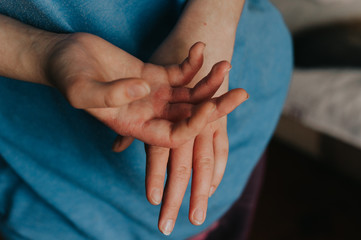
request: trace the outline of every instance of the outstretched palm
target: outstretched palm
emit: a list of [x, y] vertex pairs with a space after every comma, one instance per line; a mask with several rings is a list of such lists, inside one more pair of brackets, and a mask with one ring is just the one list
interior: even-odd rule
[[[74, 107], [84, 109], [106, 124], [120, 135], [135, 137], [149, 144], [166, 147], [174, 147], [180, 145], [198, 134], [208, 122], [216, 119], [226, 114], [239, 104], [230, 102], [236, 92], [230, 92], [216, 99], [209, 100], [220, 86], [227, 71], [230, 66], [228, 62], [221, 62], [215, 65], [211, 72], [198, 84], [193, 88], [182, 87], [190, 82], [202, 65], [204, 44], [200, 43], [195, 44], [191, 49], [188, 57], [181, 65], [161, 66], [150, 64], [145, 64], [141, 61], [104, 40], [91, 34], [75, 34], [58, 42], [49, 53], [49, 59], [47, 67], [47, 74], [50, 83], [60, 90]], [[124, 97], [133, 93], [125, 89], [126, 83], [136, 81], [150, 85], [150, 94], [146, 97], [124, 105]]]

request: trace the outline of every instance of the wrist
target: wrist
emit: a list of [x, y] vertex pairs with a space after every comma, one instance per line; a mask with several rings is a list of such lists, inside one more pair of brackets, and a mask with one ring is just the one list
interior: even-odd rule
[[2, 43], [0, 46], [0, 75], [6, 77], [30, 82], [47, 84], [44, 72], [44, 68], [47, 56], [47, 52], [56, 41], [60, 35], [44, 31], [22, 23], [16, 20], [0, 14], [0, 42]]
[[29, 45], [27, 46], [28, 50], [23, 50], [28, 53], [21, 59], [28, 73], [24, 80], [32, 82], [52, 86], [47, 77], [46, 71], [48, 62], [54, 48], [63, 40], [67, 38], [68, 34], [59, 34], [38, 30], [29, 37]]

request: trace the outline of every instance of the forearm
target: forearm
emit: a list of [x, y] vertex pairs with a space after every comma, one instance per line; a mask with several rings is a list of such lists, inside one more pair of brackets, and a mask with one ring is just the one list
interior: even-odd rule
[[[207, 46], [204, 53], [205, 59], [203, 67], [196, 78], [193, 84], [208, 72], [213, 65], [217, 62], [223, 60], [231, 61], [238, 22], [240, 18], [244, 3], [244, 0], [230, 0], [226, 1], [212, 0], [191, 0], [187, 5], [180, 19], [172, 32], [158, 51], [154, 59], [162, 59], [160, 63], [165, 64], [171, 63], [175, 60], [180, 62], [187, 54], [187, 49], [195, 42], [200, 41], [205, 42]], [[224, 91], [228, 88], [226, 80], [222, 88]], [[174, 49], [174, 53], [169, 53], [168, 49]]]
[[226, 1], [212, 0], [193, 0], [188, 3], [175, 29], [174, 34], [180, 36], [180, 35], [187, 36], [188, 41], [204, 41], [207, 45], [209, 47], [205, 54], [211, 54], [212, 57], [217, 57], [220, 59], [214, 59], [215, 61], [226, 60], [231, 60], [236, 32], [237, 27], [243, 6], [244, 0], [230, 0]]
[[60, 35], [40, 30], [0, 14], [0, 75], [2, 76], [20, 80], [44, 84], [48, 84], [45, 77], [44, 68], [47, 49], [54, 44], [54, 40]]

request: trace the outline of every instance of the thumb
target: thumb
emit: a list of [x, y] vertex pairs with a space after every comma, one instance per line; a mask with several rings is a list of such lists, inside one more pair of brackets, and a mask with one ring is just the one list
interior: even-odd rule
[[73, 83], [68, 90], [66, 95], [70, 103], [73, 107], [81, 109], [92, 108], [97, 108], [118, 107], [127, 104], [131, 102], [142, 98], [146, 96], [150, 93], [150, 86], [143, 80], [139, 78], [129, 78], [123, 79], [116, 80], [109, 82], [102, 82], [91, 80], [78, 80]]

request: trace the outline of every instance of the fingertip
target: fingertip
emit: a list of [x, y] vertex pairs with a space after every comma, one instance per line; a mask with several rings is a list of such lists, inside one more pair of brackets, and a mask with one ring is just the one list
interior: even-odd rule
[[157, 189], [153, 189], [149, 195], [147, 195], [148, 201], [153, 205], [159, 205], [161, 202], [162, 198], [162, 194], [161, 190], [156, 188]]
[[224, 60], [222, 61], [221, 61], [214, 65], [214, 68], [218, 70], [219, 69], [224, 72], [224, 74], [228, 73], [231, 70], [232, 66], [228, 61]]
[[112, 147], [112, 151], [115, 152], [121, 152], [123, 151], [130, 146], [134, 139], [133, 137], [127, 136], [122, 136], [118, 135], [116, 139], [115, 139]]
[[159, 229], [164, 235], [169, 236], [173, 230], [174, 226], [174, 220], [170, 219], [167, 219], [167, 220], [163, 222], [161, 220], [158, 227]]
[[201, 41], [199, 41], [195, 43], [198, 44], [203, 45], [203, 47], [206, 47], [206, 43]]
[[231, 64], [227, 61], [226, 60], [218, 62], [212, 66], [212, 69], [211, 69], [209, 74], [207, 75], [209, 76], [208, 80], [210, 80], [215, 83], [216, 81], [218, 84], [222, 84], [220, 83], [223, 82], [224, 78], [231, 68]]
[[205, 45], [203, 43], [199, 42], [190, 47], [187, 58], [183, 61], [180, 67], [182, 74], [181, 73], [182, 78], [174, 78], [177, 80], [172, 80], [172, 86], [179, 86], [188, 84], [191, 81], [201, 68], [203, 64], [204, 59], [203, 58], [203, 53]]
[[199, 49], [203, 51], [205, 49], [206, 45], [204, 42], [200, 41], [199, 41], [194, 44], [193, 45], [191, 48], [191, 49], [194, 48], [201, 48]]
[[115, 152], [120, 152], [122, 151], [121, 140], [117, 137], [112, 146], [112, 151]]
[[198, 41], [200, 42], [195, 43], [199, 45], [202, 51], [203, 54], [205, 47], [206, 49], [206, 43], [205, 43], [201, 41]]
[[232, 70], [232, 66], [229, 62], [229, 69], [228, 67], [227, 72], [230, 72], [231, 68]]
[[[227, 93], [221, 96], [226, 96], [227, 101], [226, 99], [225, 103], [228, 102], [227, 104], [230, 104], [230, 108], [226, 107], [227, 108], [226, 113], [227, 111], [227, 114], [234, 110], [236, 107], [245, 101], [249, 98], [249, 94], [247, 93], [245, 89], [241, 88], [237, 88], [231, 90]], [[223, 98], [218, 99], [221, 100], [223, 100]]]
[[192, 224], [196, 225], [200, 225], [203, 224], [203, 223], [205, 219], [205, 212], [202, 208], [198, 208], [193, 212], [192, 217], [192, 221], [191, 219]]
[[234, 90], [238, 91], [239, 97], [242, 102], [247, 100], [249, 99], [249, 95], [247, 91], [245, 89], [241, 88], [237, 89]]
[[190, 48], [189, 53], [189, 61], [191, 65], [198, 65], [202, 66], [203, 62], [203, 55], [205, 47], [205, 44], [202, 42], [197, 42]]

